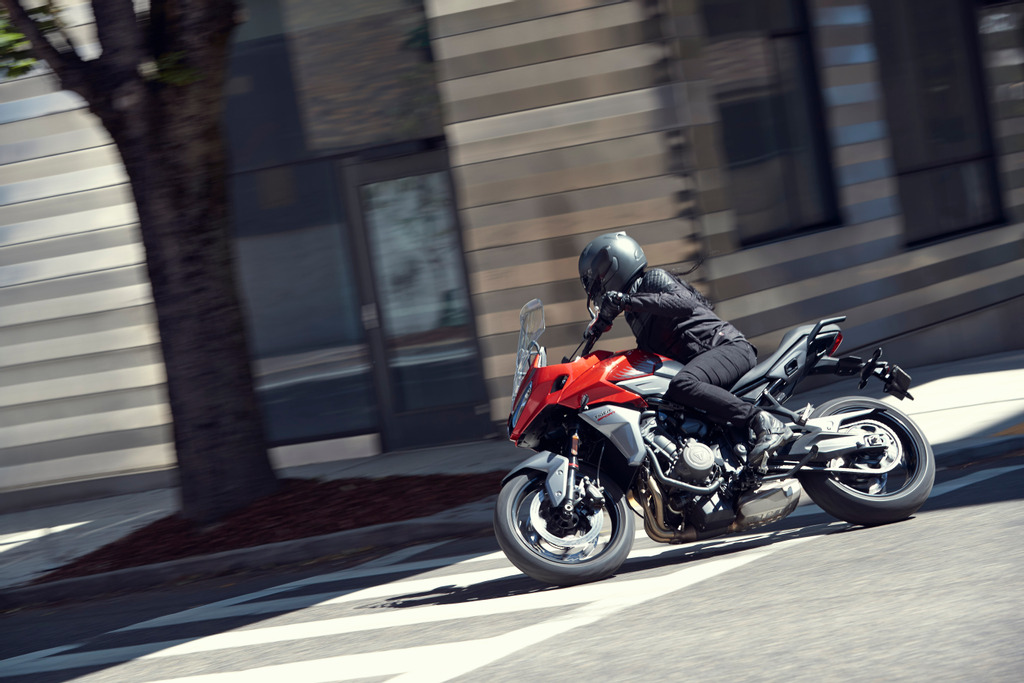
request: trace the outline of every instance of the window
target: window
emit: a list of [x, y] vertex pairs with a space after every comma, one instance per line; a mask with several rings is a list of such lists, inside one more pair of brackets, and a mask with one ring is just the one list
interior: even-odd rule
[[917, 243], [1002, 221], [977, 48], [971, 32], [977, 29], [968, 1], [960, 0], [872, 0], [873, 24], [908, 243]]
[[713, 83], [720, 116], [722, 141], [729, 174], [737, 228], [742, 244], [756, 243], [836, 222], [837, 215], [819, 92], [816, 79], [805, 8], [799, 0], [707, 0], [701, 4], [708, 42], [704, 53]]
[[286, 166], [235, 175], [232, 180], [239, 287], [247, 311], [249, 339], [256, 385], [262, 403], [268, 439], [273, 443], [290, 443], [336, 435], [371, 432], [378, 427], [377, 408], [368, 347], [363, 329], [346, 222], [334, 203], [335, 189], [326, 161]]
[[393, 384], [393, 400], [398, 411], [412, 411], [484, 400], [481, 384], [477, 381], [476, 346], [470, 319], [470, 304], [465, 282], [453, 202], [446, 172], [434, 172], [376, 182], [362, 186], [361, 193], [371, 257]]

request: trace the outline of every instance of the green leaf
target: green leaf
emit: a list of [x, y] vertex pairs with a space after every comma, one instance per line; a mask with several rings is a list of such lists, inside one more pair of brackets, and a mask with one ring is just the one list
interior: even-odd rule
[[185, 52], [173, 52], [160, 55], [156, 61], [156, 65], [158, 74], [155, 80], [173, 86], [187, 86], [200, 80], [200, 73], [187, 64]]
[[[0, 79], [16, 78], [30, 72], [37, 62], [30, 41], [10, 21], [5, 10], [0, 9]], [[42, 5], [25, 10], [43, 35], [59, 30], [59, 8], [49, 1]]]

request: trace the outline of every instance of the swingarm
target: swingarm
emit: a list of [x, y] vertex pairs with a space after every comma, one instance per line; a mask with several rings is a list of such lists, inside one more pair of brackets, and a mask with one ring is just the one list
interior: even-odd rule
[[[861, 457], [875, 453], [883, 456], [891, 444], [882, 435], [841, 431], [843, 423], [849, 424], [876, 413], [877, 409], [864, 410], [814, 418], [803, 417], [791, 428], [800, 435], [789, 445], [787, 462], [780, 466], [793, 466], [797, 469], [821, 469], [832, 472], [849, 472], [863, 474], [864, 468], [853, 469], [835, 465], [849, 455], [856, 454]], [[884, 461], [869, 470], [874, 474], [881, 474], [895, 468], [896, 461], [889, 463]]]

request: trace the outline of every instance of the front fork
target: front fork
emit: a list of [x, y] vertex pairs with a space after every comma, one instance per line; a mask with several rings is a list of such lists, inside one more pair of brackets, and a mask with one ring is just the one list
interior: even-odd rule
[[567, 499], [562, 506], [566, 514], [570, 514], [575, 506], [575, 501], [570, 499], [576, 498], [576, 484], [579, 470], [579, 466], [577, 456], [579, 448], [579, 438], [577, 429], [573, 434], [570, 440], [570, 459], [568, 465]]
[[560, 509], [569, 513], [582, 502], [590, 507], [604, 507], [604, 491], [598, 482], [591, 481], [585, 477], [580, 491], [578, 454], [580, 440], [577, 432], [571, 436], [569, 457], [547, 451], [537, 452], [522, 462], [503, 479], [502, 486], [516, 475], [529, 471], [539, 472], [545, 475], [545, 492], [552, 508], [556, 510]]

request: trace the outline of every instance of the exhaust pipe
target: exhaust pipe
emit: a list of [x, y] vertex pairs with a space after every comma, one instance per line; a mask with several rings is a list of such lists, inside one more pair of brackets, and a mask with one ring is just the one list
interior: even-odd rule
[[654, 475], [648, 474], [638, 500], [630, 490], [629, 501], [634, 510], [638, 507], [643, 510], [644, 531], [655, 542], [671, 544], [681, 544], [725, 534], [741, 532], [769, 524], [790, 515], [798, 506], [802, 490], [799, 484], [795, 479], [766, 483], [756, 490], [740, 498], [736, 520], [727, 526], [702, 532], [691, 526], [686, 526], [681, 531], [669, 525], [666, 519], [666, 508], [663, 493]]
[[644, 511], [644, 530], [651, 539], [660, 543], [679, 544], [697, 540], [696, 530], [692, 527], [685, 527], [682, 531], [673, 528], [668, 525], [665, 518], [665, 506], [662, 492], [658, 483], [652, 475], [648, 474], [646, 481], [646, 495], [642, 495], [639, 501]]
[[803, 488], [795, 478], [781, 481], [766, 483], [751, 493], [741, 496], [736, 520], [728, 527], [729, 533], [743, 531], [766, 525], [790, 515], [798, 506]]

